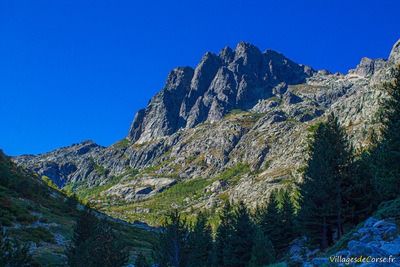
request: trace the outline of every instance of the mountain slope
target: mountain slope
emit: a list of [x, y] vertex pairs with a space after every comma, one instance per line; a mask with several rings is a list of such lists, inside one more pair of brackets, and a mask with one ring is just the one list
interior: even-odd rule
[[[41, 266], [66, 266], [66, 248], [70, 241], [73, 233], [73, 228], [79, 213], [80, 206], [73, 200], [67, 197], [60, 192], [49, 187], [36, 175], [17, 166], [13, 163], [0, 151], [0, 224], [7, 232], [10, 237], [19, 240], [24, 244], [29, 245], [30, 251], [35, 261]], [[115, 230], [120, 233], [133, 254], [142, 251], [149, 257], [156, 237], [154, 233], [108, 218], [100, 213], [96, 213], [99, 217], [107, 219]]]
[[367, 145], [372, 132], [380, 123], [374, 118], [380, 101], [385, 96], [378, 87], [390, 74], [390, 68], [399, 63], [400, 41], [394, 45], [388, 60], [363, 58], [358, 66], [346, 74], [332, 74], [325, 70], [315, 71], [308, 67], [294, 63], [280, 54], [272, 51], [261, 52], [252, 45], [241, 43], [233, 50], [226, 48], [218, 55], [207, 53], [195, 70], [186, 67], [176, 69], [169, 75], [165, 86], [149, 103], [147, 108], [138, 112], [130, 129], [128, 137], [109, 147], [101, 147], [91, 142], [86, 142], [37, 156], [21, 156], [13, 159], [18, 163], [50, 178], [67, 191], [73, 191], [109, 214], [132, 221], [138, 219], [157, 223], [161, 215], [172, 207], [178, 207], [185, 211], [201, 207], [216, 208], [226, 198], [241, 199], [252, 205], [267, 198], [272, 188], [290, 186], [301, 178], [298, 171], [303, 166], [308, 128], [333, 110], [345, 127], [355, 146], [359, 148]]

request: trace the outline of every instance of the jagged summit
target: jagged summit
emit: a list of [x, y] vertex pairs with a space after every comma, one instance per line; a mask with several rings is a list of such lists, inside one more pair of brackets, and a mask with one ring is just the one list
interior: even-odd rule
[[[227, 47], [217, 54], [207, 52], [195, 68], [183, 67], [174, 69], [169, 75], [165, 86], [149, 103], [148, 107], [138, 112], [131, 127], [130, 138], [133, 142], [124, 139], [109, 147], [100, 147], [90, 143], [79, 144], [40, 155], [12, 158], [16, 162], [42, 176], [47, 176], [60, 187], [67, 186], [76, 192], [89, 190], [91, 203], [101, 206], [110, 214], [129, 220], [141, 219], [145, 216], [157, 216], [164, 213], [166, 208], [171, 207], [168, 198], [154, 196], [169, 187], [179, 186], [177, 191], [189, 186], [180, 204], [182, 209], [219, 207], [227, 197], [254, 205], [264, 200], [273, 189], [300, 178], [298, 171], [304, 165], [309, 127], [324, 118], [325, 114], [335, 113], [356, 148], [367, 147], [371, 135], [380, 126], [375, 116], [385, 95], [379, 88], [381, 83], [390, 79], [391, 69], [398, 63], [399, 41], [393, 48], [388, 60], [363, 58], [356, 68], [347, 74], [333, 74], [325, 70], [315, 71], [305, 66], [297, 64], [278, 53], [270, 50], [261, 52], [253, 46], [241, 42], [234, 50]], [[236, 174], [225, 182], [223, 177], [231, 173]], [[197, 192], [192, 191], [192, 182], [199, 188]], [[154, 205], [154, 201], [161, 201], [163, 205]], [[127, 209], [122, 212], [121, 205], [126, 205]], [[244, 113], [235, 109], [248, 109]]]
[[241, 41], [234, 50], [228, 47], [223, 48], [218, 55], [208, 52], [203, 56], [200, 62], [194, 70], [189, 67], [177, 68], [170, 72], [165, 85], [163, 89], [153, 97], [146, 108], [138, 111], [131, 126], [128, 137], [131, 141], [142, 143], [160, 137], [172, 134], [181, 128], [191, 128], [204, 121], [214, 122], [219, 120], [232, 109], [240, 109], [247, 110], [251, 108], [260, 100], [273, 96], [275, 91], [274, 87], [278, 86], [283, 87], [304, 82], [307, 77], [311, 76], [314, 72], [311, 68], [295, 63], [281, 54], [271, 50], [262, 52], [254, 45]]
[[393, 63], [399, 63], [400, 61], [400, 38], [394, 45], [392, 49], [389, 57], [389, 61]]

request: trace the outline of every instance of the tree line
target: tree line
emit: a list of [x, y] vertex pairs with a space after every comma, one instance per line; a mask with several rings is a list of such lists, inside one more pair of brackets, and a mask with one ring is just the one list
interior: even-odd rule
[[220, 222], [213, 237], [204, 214], [199, 214], [196, 222], [192, 228], [182, 219], [177, 211], [169, 216], [158, 249], [157, 259], [161, 267], [204, 267], [208, 266], [223, 267], [242, 267], [265, 266], [279, 259], [284, 259], [291, 241], [297, 237], [306, 236], [311, 246], [325, 250], [357, 224], [372, 214], [380, 203], [399, 197], [400, 191], [400, 67], [392, 70], [394, 79], [382, 85], [388, 97], [383, 102], [377, 115], [380, 123], [380, 132], [371, 134], [370, 143], [367, 149], [356, 151], [350, 143], [345, 131], [333, 113], [328, 115], [325, 121], [319, 122], [310, 128], [308, 160], [303, 171], [303, 180], [297, 186], [299, 199], [293, 200], [290, 193], [284, 190], [273, 192], [267, 205], [257, 208], [251, 213], [242, 202], [234, 205], [226, 203], [220, 215]]
[[[303, 171], [303, 180], [296, 187], [301, 198], [294, 200], [289, 190], [272, 191], [268, 203], [250, 211], [243, 202], [235, 203], [226, 202], [219, 215], [219, 223], [214, 234], [205, 213], [198, 213], [195, 223], [189, 224], [176, 210], [168, 215], [152, 258], [161, 267], [255, 267], [265, 266], [279, 259], [284, 259], [290, 243], [297, 237], [307, 236], [310, 241], [310, 245], [325, 250], [350, 229], [373, 213], [380, 203], [399, 197], [400, 189], [400, 67], [393, 70], [394, 79], [384, 84], [383, 88], [388, 96], [383, 102], [377, 115], [381, 124], [379, 133], [371, 135], [369, 148], [359, 151], [354, 150], [345, 131], [333, 114], [329, 114], [325, 120], [314, 125], [310, 130], [308, 161]], [[67, 250], [68, 266], [124, 266], [128, 260], [129, 254], [107, 221], [99, 219], [87, 208], [78, 218], [71, 244]], [[12, 242], [0, 230], [0, 262], [6, 266], [15, 266], [12, 262], [21, 259], [25, 263], [31, 260], [26, 248]], [[150, 266], [144, 255], [140, 254], [136, 258], [136, 267], [146, 267]]]

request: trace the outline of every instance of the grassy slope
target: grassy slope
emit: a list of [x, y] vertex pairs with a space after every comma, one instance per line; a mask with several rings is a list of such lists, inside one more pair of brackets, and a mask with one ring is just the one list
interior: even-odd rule
[[[208, 195], [203, 190], [217, 180], [227, 181], [231, 188], [237, 183], [243, 174], [252, 172], [247, 164], [240, 163], [235, 166], [226, 169], [220, 173], [213, 177], [198, 178], [184, 181], [179, 181], [179, 165], [176, 170], [170, 177], [178, 180], [178, 183], [165, 191], [149, 199], [129, 203], [123, 200], [106, 198], [103, 193], [112, 186], [118, 183], [123, 175], [110, 181], [106, 184], [93, 188], [88, 188], [84, 186], [75, 185], [75, 187], [68, 185], [62, 189], [69, 194], [74, 193], [81, 201], [93, 203], [95, 207], [111, 216], [123, 219], [131, 222], [137, 220], [143, 221], [153, 225], [161, 225], [164, 215], [174, 208], [179, 208], [190, 220], [191, 214], [190, 210], [196, 205], [207, 199]], [[251, 128], [263, 114], [253, 113], [240, 110], [233, 110], [223, 118], [227, 120], [239, 121], [242, 126], [247, 128]], [[139, 172], [136, 170], [131, 170], [130, 179], [134, 179], [141, 176], [159, 177], [158, 171], [171, 162], [167, 160], [158, 164], [144, 169]], [[222, 201], [229, 197], [225, 191], [219, 196]], [[116, 144], [118, 145], [125, 144], [126, 140]], [[189, 163], [197, 159], [196, 158], [192, 159], [188, 159]], [[123, 180], [127, 183], [127, 178]], [[166, 178], [166, 175], [161, 176]]]
[[[65, 266], [65, 258], [64, 254], [66, 245], [72, 236], [74, 224], [78, 215], [76, 208], [76, 204], [61, 193], [49, 187], [36, 176], [17, 167], [5, 156], [0, 151], [0, 222], [7, 230], [11, 237], [15, 238], [34, 247], [33, 254], [35, 260], [43, 266]], [[151, 250], [156, 238], [155, 233], [149, 232], [123, 224], [112, 222], [113, 227], [134, 253], [141, 251], [150, 258]]]

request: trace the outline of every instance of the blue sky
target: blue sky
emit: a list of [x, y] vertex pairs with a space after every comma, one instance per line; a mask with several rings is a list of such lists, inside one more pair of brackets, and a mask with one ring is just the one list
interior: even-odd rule
[[399, 0], [361, 1], [356, 0], [348, 1], [295, 0], [291, 1], [264, 0], [256, 1], [247, 0], [157, 1], [119, 1], [87, 0], [83, 1], [1, 0], [0, 8], [0, 148], [10, 155], [44, 152], [84, 140], [91, 139], [102, 145], [109, 145], [126, 136], [135, 112], [146, 105], [151, 96], [162, 87], [169, 71], [176, 66], [195, 66], [206, 51], [217, 52], [226, 45], [233, 47], [242, 40], [255, 44], [262, 50], [269, 48], [279, 51], [297, 62], [307, 64], [317, 69], [345, 72], [356, 65], [362, 56], [386, 58], [393, 44], [400, 38]]

